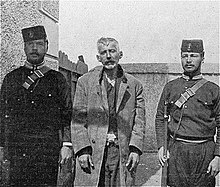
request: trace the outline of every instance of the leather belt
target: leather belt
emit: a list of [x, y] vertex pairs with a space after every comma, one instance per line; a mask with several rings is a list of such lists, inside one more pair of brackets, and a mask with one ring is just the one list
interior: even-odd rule
[[[195, 137], [183, 136], [176, 134], [175, 136], [175, 140], [184, 142], [189, 143], [203, 143], [209, 141], [214, 141], [214, 137]], [[170, 136], [173, 140], [174, 138], [172, 134], [171, 133]]]

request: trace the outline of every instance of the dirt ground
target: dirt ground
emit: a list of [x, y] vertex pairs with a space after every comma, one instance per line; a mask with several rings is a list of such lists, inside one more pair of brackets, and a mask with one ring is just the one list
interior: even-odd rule
[[139, 186], [143, 186], [150, 178], [151, 177], [156, 174], [156, 173], [160, 168], [159, 162], [158, 162], [157, 158], [157, 154], [155, 153], [144, 153], [141, 157], [139, 165], [137, 169], [136, 181], [136, 185]]

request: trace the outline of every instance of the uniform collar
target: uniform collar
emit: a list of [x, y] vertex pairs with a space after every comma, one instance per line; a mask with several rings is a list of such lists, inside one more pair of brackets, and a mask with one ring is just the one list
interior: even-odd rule
[[[198, 74], [200, 75], [197, 75], [193, 77], [192, 78], [191, 80], [198, 80], [203, 78], [202, 74]], [[184, 78], [186, 80], [190, 80], [190, 78], [190, 77], [184, 74], [183, 73], [182, 78]]]
[[43, 61], [42, 63], [35, 65], [32, 64], [27, 61], [26, 60], [24, 66], [29, 69], [34, 69], [32, 70], [40, 69], [44, 66], [45, 62]]

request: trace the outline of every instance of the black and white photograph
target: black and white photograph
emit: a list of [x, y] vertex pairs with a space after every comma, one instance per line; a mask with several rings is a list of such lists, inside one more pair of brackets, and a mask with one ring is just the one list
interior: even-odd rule
[[79, 0], [1, 0], [0, 71], [0, 186], [5, 187], [137, 187], [220, 187], [220, 65], [219, 52], [220, 18], [220, 2], [216, 0], [188, 0]]

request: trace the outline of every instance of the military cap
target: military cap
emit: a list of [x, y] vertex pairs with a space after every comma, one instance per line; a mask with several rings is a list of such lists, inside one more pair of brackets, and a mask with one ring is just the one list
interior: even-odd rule
[[22, 34], [24, 42], [36, 40], [42, 39], [46, 39], [47, 36], [46, 33], [44, 26], [39, 25], [39, 26], [30, 27], [22, 29]]
[[204, 48], [203, 47], [203, 41], [198, 39], [198, 40], [196, 39], [192, 39], [194, 40], [182, 40], [181, 52], [192, 52], [199, 53], [203, 52]]

